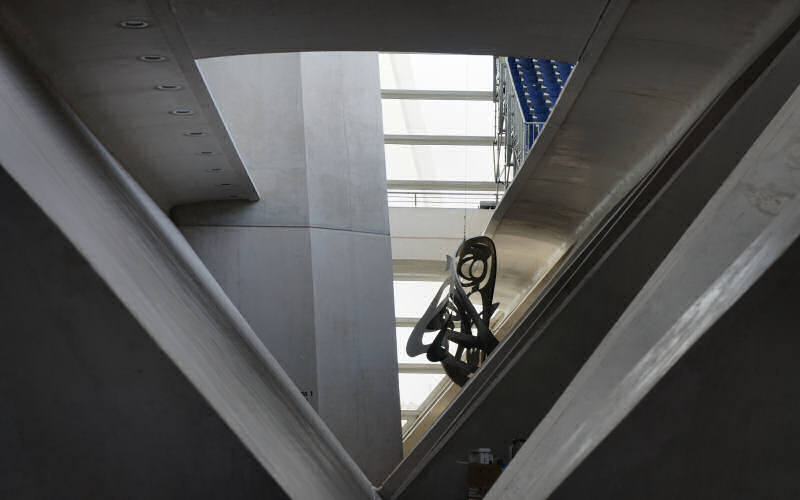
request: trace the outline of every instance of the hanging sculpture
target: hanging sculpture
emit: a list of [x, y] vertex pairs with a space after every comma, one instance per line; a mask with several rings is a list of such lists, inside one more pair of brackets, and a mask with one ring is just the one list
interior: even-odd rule
[[[425, 353], [430, 362], [441, 362], [446, 373], [456, 384], [463, 386], [498, 343], [489, 328], [490, 319], [499, 304], [492, 303], [497, 267], [495, 245], [489, 237], [479, 236], [464, 241], [458, 249], [455, 258], [447, 256], [447, 277], [424, 314], [411, 333], [406, 348], [408, 355], [413, 357]], [[438, 332], [430, 344], [423, 344], [423, 334], [434, 331]], [[480, 313], [471, 299], [476, 294], [480, 299]], [[450, 343], [454, 343], [455, 353], [450, 351]]]

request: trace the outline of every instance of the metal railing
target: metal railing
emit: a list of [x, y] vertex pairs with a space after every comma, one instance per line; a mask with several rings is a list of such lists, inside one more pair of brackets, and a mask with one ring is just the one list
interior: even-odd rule
[[452, 208], [481, 208], [481, 202], [495, 201], [497, 194], [495, 191], [471, 191], [433, 190], [405, 190], [389, 189], [387, 193], [389, 207], [429, 207]]
[[[495, 178], [497, 182], [506, 185], [510, 184], [523, 164], [536, 139], [544, 126], [545, 122], [526, 121], [506, 57], [496, 57], [495, 87], [497, 119], [495, 125], [496, 150], [495, 165]], [[525, 95], [520, 97], [527, 99]]]

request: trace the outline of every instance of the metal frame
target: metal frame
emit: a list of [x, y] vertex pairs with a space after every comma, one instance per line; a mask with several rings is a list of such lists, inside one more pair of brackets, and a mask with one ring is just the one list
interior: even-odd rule
[[424, 90], [402, 89], [381, 89], [381, 97], [384, 99], [445, 100], [472, 101], [492, 101], [494, 96], [492, 91], [475, 91], [453, 90]]
[[[495, 61], [496, 65], [496, 102], [497, 116], [495, 141], [497, 145], [495, 176], [498, 183], [510, 184], [525, 161], [529, 152], [544, 126], [545, 122], [528, 121], [524, 119], [519, 97], [514, 86], [510, 68], [505, 57], [497, 57]], [[502, 157], [504, 161], [501, 169], [500, 162]]]
[[454, 135], [432, 135], [412, 134], [408, 135], [402, 134], [388, 134], [384, 136], [384, 144], [417, 145], [454, 145], [477, 146], [492, 146], [495, 142], [495, 137], [491, 136], [476, 136]]
[[417, 374], [444, 374], [444, 370], [440, 364], [434, 363], [398, 363], [398, 373]]
[[435, 207], [458, 208], [481, 208], [481, 204], [488, 201], [495, 202], [496, 190], [470, 191], [460, 190], [407, 190], [389, 189], [386, 194], [389, 207]]

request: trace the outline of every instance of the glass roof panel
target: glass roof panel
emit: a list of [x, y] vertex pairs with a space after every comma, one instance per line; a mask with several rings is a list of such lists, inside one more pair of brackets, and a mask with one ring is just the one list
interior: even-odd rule
[[494, 103], [490, 101], [434, 100], [399, 99], [382, 99], [384, 134], [391, 134], [464, 135], [477, 136], [492, 136], [494, 132], [493, 124], [494, 116]]
[[386, 144], [385, 148], [387, 179], [393, 180], [493, 181], [493, 148], [489, 146], [453, 146], [431, 145], [402, 145]]
[[489, 91], [493, 90], [493, 56], [438, 54], [421, 54], [381, 53], [380, 58], [380, 73], [381, 87], [387, 89], [442, 90], [474, 90]]
[[413, 329], [412, 327], [396, 327], [397, 351], [398, 363], [426, 363], [429, 361], [423, 356], [411, 357], [406, 352], [406, 347], [409, 335]]
[[412, 410], [417, 409], [420, 405], [442, 379], [446, 375], [442, 374], [433, 374], [399, 373], [399, 388], [401, 409]]
[[[383, 89], [447, 91], [493, 91], [493, 58], [489, 56], [434, 54], [395, 54], [380, 54], [380, 82]], [[493, 136], [495, 115], [492, 101], [458, 100], [382, 99], [384, 134]], [[387, 178], [396, 181], [465, 181], [478, 182], [493, 181], [494, 153], [492, 146], [424, 145], [402, 145], [385, 145]], [[396, 317], [418, 318], [422, 315], [441, 284], [440, 282], [409, 281], [396, 281], [394, 285]], [[401, 408], [414, 411], [446, 375], [439, 374], [401, 373], [399, 377]], [[398, 363], [423, 363], [427, 361], [423, 355], [412, 359], [404, 351], [412, 327], [397, 327], [396, 333]], [[474, 191], [486, 187], [471, 186]]]
[[394, 290], [395, 312], [396, 317], [415, 318], [420, 318], [427, 308], [441, 284], [441, 282], [418, 281], [394, 281]]

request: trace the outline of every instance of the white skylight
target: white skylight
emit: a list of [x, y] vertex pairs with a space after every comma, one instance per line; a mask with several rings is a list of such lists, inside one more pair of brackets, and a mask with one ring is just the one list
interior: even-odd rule
[[[401, 91], [386, 94], [382, 102], [384, 134], [418, 142], [384, 145], [388, 181], [406, 181], [404, 185], [411, 185], [389, 193], [390, 207], [476, 207], [480, 201], [490, 198], [494, 188], [494, 152], [490, 138], [494, 136], [495, 105], [492, 98], [494, 82], [493, 57], [487, 56], [428, 54], [380, 54], [381, 89]], [[403, 370], [441, 370], [440, 365], [431, 363], [422, 355], [412, 358], [406, 354], [406, 344], [412, 328], [407, 325], [396, 328], [401, 407], [404, 411], [403, 424], [410, 423], [416, 418], [415, 412], [446, 375], [442, 373], [413, 373]], [[440, 281], [394, 281], [395, 314], [399, 318], [419, 319], [441, 285]], [[445, 136], [451, 144], [419, 144], [419, 136]], [[474, 186], [467, 192], [452, 182], [482, 182], [490, 185]], [[413, 191], [416, 181], [420, 192]], [[448, 198], [441, 202], [436, 196]]]
[[386, 144], [385, 149], [387, 176], [388, 180], [420, 180], [443, 181], [493, 181], [493, 148], [489, 146], [418, 145]]
[[400, 391], [400, 397], [401, 409], [410, 410], [416, 410], [425, 399], [446, 375], [440, 374], [399, 373]]
[[394, 281], [395, 313], [397, 317], [406, 318], [418, 318], [422, 316], [437, 291], [441, 285], [441, 282], [418, 281]]
[[389, 54], [383, 53], [379, 55], [381, 86], [385, 89], [450, 90], [476, 90], [491, 91], [493, 87], [493, 56], [471, 55], [434, 54], [403, 54], [395, 53]]
[[489, 136], [493, 135], [494, 102], [490, 101], [396, 99], [385, 99], [382, 101], [384, 130], [384, 134], [415, 134]]

